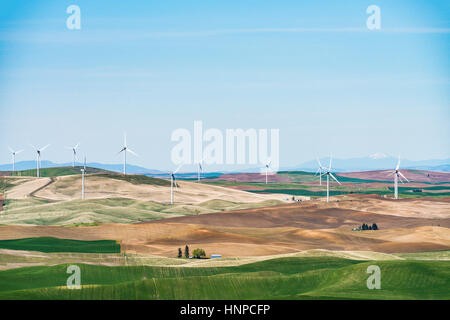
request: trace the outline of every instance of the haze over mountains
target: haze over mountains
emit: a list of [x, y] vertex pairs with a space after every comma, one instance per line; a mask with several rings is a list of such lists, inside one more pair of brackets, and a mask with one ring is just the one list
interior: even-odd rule
[[[334, 171], [339, 172], [366, 171], [388, 169], [394, 169], [398, 161], [398, 157], [391, 156], [380, 153], [376, 153], [366, 157], [353, 158], [345, 159], [333, 158], [332, 166]], [[445, 159], [415, 160], [402, 159], [400, 167], [404, 169], [413, 169], [435, 171], [450, 171], [450, 158]], [[300, 164], [292, 169], [308, 171], [316, 171], [318, 167], [317, 160], [312, 160]], [[328, 167], [329, 162], [329, 157], [321, 158], [320, 159], [322, 166]]]
[[[112, 171], [118, 172], [122, 172], [123, 168], [123, 164], [108, 164], [92, 162], [90, 163], [86, 163], [86, 166], [91, 167]], [[127, 172], [135, 174], [154, 173], [159, 173], [162, 171], [150, 169], [130, 164], [127, 164]], [[36, 160], [33, 161], [24, 161], [16, 162], [15, 166], [16, 170], [21, 170], [36, 169]], [[63, 163], [55, 163], [51, 161], [46, 160], [42, 160], [41, 164], [41, 168], [62, 167], [71, 167], [73, 162]], [[10, 171], [13, 165], [9, 164], [2, 164], [0, 167], [0, 171]], [[75, 166], [81, 166], [84, 164], [80, 162], [75, 162]]]
[[[399, 158], [379, 153], [365, 157], [344, 159], [334, 158], [332, 166], [335, 172], [370, 171], [373, 170], [394, 169]], [[401, 168], [406, 169], [413, 169], [435, 171], [450, 172], [450, 158], [445, 159], [415, 160], [401, 159]], [[318, 169], [317, 160], [313, 159], [293, 167], [281, 167], [278, 171], [291, 170], [311, 171], [314, 172]], [[143, 167], [130, 164], [127, 164], [127, 172], [134, 174], [162, 174], [167, 172], [163, 170], [150, 169]], [[123, 164], [110, 164], [91, 162], [86, 166], [117, 172], [122, 172], [123, 168]], [[16, 162], [16, 170], [20, 170], [35, 169], [36, 165], [35, 159], [30, 161], [22, 161]], [[42, 162], [42, 168], [59, 167], [65, 167], [72, 166], [72, 163], [56, 163], [46, 160]], [[11, 163], [0, 165], [0, 171], [9, 171], [12, 167]], [[255, 167], [244, 170], [238, 170], [241, 172], [260, 172], [260, 168]], [[323, 166], [328, 166], [329, 162], [329, 157], [319, 158]], [[232, 169], [220, 170], [220, 172], [226, 172], [233, 171]], [[207, 165], [205, 165], [205, 172], [209, 172]], [[77, 167], [83, 164], [76, 161]], [[218, 170], [213, 171], [218, 172]]]

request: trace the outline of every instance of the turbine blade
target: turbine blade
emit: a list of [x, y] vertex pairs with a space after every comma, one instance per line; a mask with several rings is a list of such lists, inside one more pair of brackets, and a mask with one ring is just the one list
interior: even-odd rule
[[14, 153], [14, 150], [10, 147], [8, 146], [9, 151], [12, 153]]
[[125, 150], [127, 149], [123, 148], [115, 155], [117, 155], [124, 151]]
[[398, 173], [402, 178], [403, 176], [403, 180], [404, 179], [408, 182], [410, 182], [399, 170]]
[[74, 149], [77, 149], [80, 143], [78, 142], [74, 147]]
[[23, 149], [20, 150], [15, 152], [16, 155], [24, 151]]
[[177, 169], [173, 172], [173, 174], [177, 173], [179, 170], [184, 164], [185, 163], [181, 163]]
[[140, 156], [138, 154], [131, 150], [131, 149], [128, 148], [125, 150], [136, 156]]
[[395, 170], [398, 170], [400, 165], [400, 156], [399, 156], [397, 165]]
[[330, 175], [340, 186], [341, 184], [331, 172]]
[[40, 151], [42, 151], [49, 147], [50, 145], [51, 144], [47, 144], [47, 145], [41, 148]]
[[331, 171], [332, 161], [332, 155], [330, 155], [329, 167], [328, 171]]
[[390, 175], [395, 174], [395, 171], [388, 170], [390, 171], [385, 171], [383, 172], [387, 174], [385, 175]]

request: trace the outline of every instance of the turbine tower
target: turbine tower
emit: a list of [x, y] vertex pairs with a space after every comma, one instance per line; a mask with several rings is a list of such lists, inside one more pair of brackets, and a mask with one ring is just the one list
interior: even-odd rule
[[271, 163], [271, 159], [268, 159], [268, 160], [265, 165], [265, 184], [269, 183], [268, 182], [268, 171]]
[[320, 185], [322, 185], [322, 172], [326, 170], [321, 164], [319, 159], [317, 157], [317, 161], [319, 166], [318, 170], [317, 170], [315, 175], [319, 174]]
[[202, 160], [198, 162], [198, 181], [202, 180], [201, 179], [201, 174], [203, 171], [203, 165], [204, 157]]
[[84, 157], [84, 166], [81, 170], [82, 176], [82, 184], [81, 199], [84, 200], [85, 198], [85, 182], [86, 166], [86, 157]]
[[173, 172], [169, 172], [171, 179], [171, 204], [173, 204], [174, 200], [174, 189], [173, 191], [174, 184], [177, 191], [177, 187], [175, 175], [179, 170], [181, 168], [183, 164], [180, 164], [178, 168], [174, 171]]
[[129, 148], [127, 147], [126, 134], [125, 132], [124, 137], [124, 144], [123, 148], [117, 153], [119, 154], [123, 152], [124, 158], [123, 170], [123, 174], [126, 175], [126, 156], [127, 152], [129, 152], [134, 155], [137, 156], [139, 155], [137, 154]]
[[76, 151], [79, 145], [79, 143], [76, 144], [76, 145], [72, 147], [67, 147], [67, 146], [64, 148], [72, 150], [73, 154], [72, 167], [75, 167], [75, 163], [77, 155], [77, 151]]
[[332, 160], [332, 156], [330, 156], [330, 160], [328, 169], [326, 168], [322, 168], [326, 171], [320, 175], [326, 175], [327, 177], [327, 202], [329, 202], [329, 179], [330, 175], [336, 182], [338, 182], [340, 186], [341, 184], [332, 173], [331, 170]]
[[12, 170], [14, 174], [15, 170], [15, 156], [21, 152], [24, 150], [21, 150], [15, 151], [10, 147], [8, 147], [8, 148], [12, 155]]
[[400, 156], [399, 156], [396, 168], [392, 171], [388, 171], [389, 174], [393, 174], [394, 176], [394, 195], [395, 199], [398, 199], [398, 182], [399, 180], [402, 184], [403, 183], [402, 178], [409, 182], [409, 180], [399, 171], [400, 161]]
[[47, 144], [47, 145], [39, 149], [32, 145], [31, 145], [35, 150], [37, 154], [36, 162], [37, 170], [37, 177], [40, 177], [41, 159], [41, 152], [46, 149], [46, 148], [50, 146], [50, 144]]

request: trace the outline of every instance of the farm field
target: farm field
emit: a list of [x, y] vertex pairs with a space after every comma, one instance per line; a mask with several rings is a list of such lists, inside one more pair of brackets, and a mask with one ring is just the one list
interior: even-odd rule
[[63, 225], [102, 223], [134, 223], [187, 215], [194, 215], [215, 212], [281, 204], [285, 195], [258, 195], [243, 191], [185, 181], [178, 182], [178, 188], [174, 205], [170, 203], [170, 183], [166, 180], [139, 175], [130, 175], [126, 176], [110, 173], [88, 174], [86, 178], [86, 200], [81, 202], [81, 175], [57, 175], [66, 172], [56, 168], [48, 168], [48, 174], [52, 177], [35, 178], [31, 177], [4, 177], [0, 179], [5, 191], [5, 204], [3, 208], [3, 213], [0, 217], [0, 224]]
[[[450, 275], [449, 261], [414, 261], [410, 260], [398, 261], [362, 261], [331, 257], [291, 257], [274, 259], [230, 267], [162, 267], [140, 266], [114, 267], [81, 264], [82, 285], [81, 290], [69, 290], [65, 287], [68, 265], [41, 266], [22, 268], [0, 271], [0, 299], [197, 299], [381, 299], [450, 299], [450, 294], [448, 290]], [[368, 290], [366, 284], [368, 265], [377, 264], [382, 272], [381, 290]]]
[[[205, 183], [233, 188], [261, 194], [286, 194], [300, 199], [303, 197], [322, 197], [326, 196], [326, 180], [322, 179], [322, 185], [319, 184], [319, 178], [313, 173], [301, 171], [281, 171], [269, 176], [269, 183], [265, 184], [265, 177], [260, 174], [232, 174], [220, 175], [216, 177], [205, 179]], [[340, 185], [334, 182], [330, 183], [330, 196], [334, 196], [352, 194], [375, 194], [390, 197], [394, 193], [393, 183], [385, 173], [385, 171], [371, 171], [369, 172], [345, 173], [337, 173], [336, 176], [342, 184]], [[437, 197], [446, 197], [450, 196], [450, 173], [440, 173], [415, 170], [404, 170], [405, 175], [410, 178], [411, 183], [405, 184], [400, 184], [399, 189], [400, 196], [406, 198]]]
[[34, 238], [4, 240], [0, 240], [0, 249], [35, 251], [46, 252], [73, 252], [96, 253], [115, 253], [120, 252], [120, 245], [115, 242], [117, 241], [108, 240], [86, 241], [67, 239], [63, 239], [47, 237], [36, 237]]
[[[338, 176], [343, 185], [332, 185], [330, 203], [324, 201], [325, 185], [320, 186], [317, 177], [308, 172], [279, 172], [268, 184], [258, 181], [261, 175], [241, 174], [212, 177], [201, 182], [179, 179], [174, 204], [169, 203], [170, 182], [159, 178], [137, 175], [126, 176], [105, 172], [86, 175], [86, 200], [80, 200], [80, 176], [52, 168], [47, 177], [1, 177], [5, 201], [0, 220], [0, 299], [449, 299], [450, 227], [450, 198], [447, 194], [449, 183], [442, 181], [414, 181], [399, 188], [400, 200], [392, 199], [392, 183], [370, 177]], [[67, 266], [75, 264], [81, 268], [83, 290], [68, 290], [65, 286]], [[367, 266], [377, 264], [382, 270], [382, 290], [367, 290]], [[208, 256], [219, 253], [220, 259], [193, 259], [177, 258], [178, 250], [187, 246], [192, 250], [202, 247]], [[378, 230], [352, 231], [356, 226], [377, 224]]]

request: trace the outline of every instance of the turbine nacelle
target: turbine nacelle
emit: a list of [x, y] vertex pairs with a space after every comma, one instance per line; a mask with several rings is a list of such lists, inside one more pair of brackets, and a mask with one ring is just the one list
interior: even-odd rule
[[79, 144], [78, 142], [75, 146], [71, 147], [66, 146], [65, 148], [71, 150], [73, 154], [72, 164], [73, 168], [75, 166], [75, 162], [77, 159], [77, 149], [79, 145]]
[[120, 151], [116, 154], [119, 154], [123, 152], [124, 158], [123, 170], [123, 174], [126, 175], [126, 156], [127, 152], [128, 152], [136, 156], [138, 156], [138, 154], [133, 151], [129, 148], [128, 149], [126, 138], [126, 133], [124, 133], [124, 145]]
[[12, 155], [14, 156], [24, 151], [25, 150], [20, 149], [22, 150], [18, 150], [16, 151], [14, 150], [10, 147], [8, 147], [9, 150]]
[[37, 177], [41, 176], [40, 175], [40, 162], [41, 152], [46, 149], [46, 148], [50, 146], [50, 144], [47, 144], [47, 145], [39, 149], [32, 145], [30, 146], [32, 147], [36, 150], [37, 154], [36, 165], [37, 173]]

